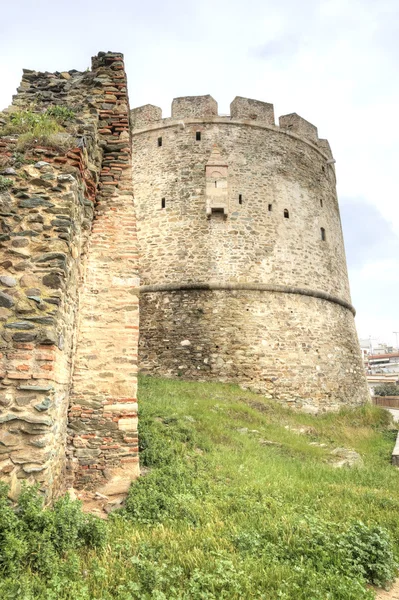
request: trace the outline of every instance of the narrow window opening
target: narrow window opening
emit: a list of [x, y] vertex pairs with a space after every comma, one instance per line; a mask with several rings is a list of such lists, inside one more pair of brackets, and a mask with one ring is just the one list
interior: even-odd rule
[[163, 210], [166, 206], [166, 199], [164, 198], [162, 198], [161, 203], [161, 207]]
[[289, 213], [288, 209], [284, 209], [284, 218], [290, 219], [289, 218]]
[[215, 189], [217, 186], [217, 181], [215, 181]]
[[272, 204], [268, 204], [268, 211], [271, 212], [272, 210]]
[[320, 206], [323, 207], [323, 201], [324, 200], [320, 199]]
[[158, 137], [158, 147], [161, 147], [162, 145], [162, 137]]
[[239, 194], [239, 204], [242, 204], [243, 202], [242, 194]]
[[202, 132], [198, 131], [196, 133], [196, 141], [201, 141], [201, 133]]
[[326, 241], [326, 233], [324, 228], [321, 228], [321, 239], [322, 241]]

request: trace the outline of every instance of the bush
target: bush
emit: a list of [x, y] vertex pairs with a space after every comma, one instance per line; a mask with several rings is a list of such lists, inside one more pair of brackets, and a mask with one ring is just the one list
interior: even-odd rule
[[234, 545], [240, 553], [256, 556], [270, 555], [280, 563], [300, 564], [325, 575], [329, 573], [360, 580], [379, 586], [384, 586], [394, 579], [398, 565], [395, 560], [392, 541], [386, 529], [376, 525], [368, 526], [360, 521], [351, 523], [343, 532], [337, 525], [312, 516], [297, 522], [292, 528], [288, 529], [282, 525], [272, 535], [269, 530], [251, 531], [243, 531], [235, 535], [232, 540]]
[[60, 560], [69, 552], [84, 547], [92, 547], [101, 548], [106, 542], [106, 527], [104, 522], [82, 512], [80, 501], [72, 501], [67, 494], [54, 503], [53, 508], [43, 508], [43, 500], [36, 487], [25, 486], [19, 497], [17, 508], [13, 508], [7, 497], [8, 490], [5, 484], [0, 484], [0, 574], [4, 577], [23, 573], [25, 569], [48, 576], [53, 575], [57, 572]]
[[399, 396], [399, 386], [393, 383], [386, 383], [376, 386], [374, 389], [374, 395], [377, 396]]
[[392, 581], [395, 575], [398, 566], [394, 558], [392, 542], [386, 529], [379, 526], [368, 527], [360, 521], [351, 526], [342, 538], [342, 543], [348, 553], [348, 562], [352, 564], [352, 572], [358, 573], [371, 583], [378, 586], [384, 586], [388, 582]]

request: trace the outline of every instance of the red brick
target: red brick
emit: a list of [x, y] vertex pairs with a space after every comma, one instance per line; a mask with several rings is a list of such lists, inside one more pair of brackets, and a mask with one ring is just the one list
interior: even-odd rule
[[32, 374], [28, 373], [8, 372], [7, 372], [7, 377], [10, 379], [30, 379], [32, 378]]

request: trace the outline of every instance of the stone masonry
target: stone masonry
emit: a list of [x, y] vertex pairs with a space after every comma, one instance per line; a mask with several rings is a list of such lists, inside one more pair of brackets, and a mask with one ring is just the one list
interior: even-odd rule
[[[0, 115], [0, 452], [0, 478], [9, 482], [11, 497], [17, 496], [22, 481], [37, 482], [49, 501], [70, 487], [103, 497], [124, 494], [139, 472], [137, 426], [137, 374], [140, 300], [140, 364], [143, 371], [161, 375], [237, 382], [272, 396], [287, 405], [316, 412], [364, 403], [368, 394], [353, 318], [335, 182], [334, 161], [327, 140], [319, 140], [316, 127], [295, 114], [283, 116], [275, 126], [273, 104], [237, 97], [231, 104], [231, 116], [218, 116], [217, 103], [211, 96], [175, 98], [170, 118], [162, 119], [162, 110], [152, 104], [130, 111], [122, 54], [103, 51], [93, 58], [91, 70], [47, 73], [25, 70], [12, 106]], [[12, 133], [11, 123], [50, 114], [65, 115], [56, 134], [24, 138], [24, 132]]]
[[161, 109], [152, 105], [136, 108], [131, 113], [133, 144], [133, 181], [140, 253], [140, 339], [139, 364], [142, 371], [165, 376], [234, 381], [267, 394], [290, 406], [317, 412], [365, 402], [369, 396], [354, 323], [354, 310], [351, 303], [336, 187], [334, 160], [327, 140], [319, 139], [316, 127], [294, 113], [282, 117], [275, 126], [273, 104], [238, 97], [232, 102], [230, 116], [218, 116], [217, 103], [211, 96], [174, 98], [171, 117], [162, 119]]
[[92, 60], [92, 71], [83, 72], [41, 73], [25, 70], [21, 85], [8, 112], [29, 110], [40, 113], [53, 106], [72, 109], [74, 116], [64, 133], [59, 134], [62, 150], [55, 144], [33, 144], [21, 153], [17, 134], [0, 137], [0, 174], [13, 184], [0, 191], [1, 230], [0, 239], [0, 319], [2, 323], [0, 377], [0, 477], [11, 482], [11, 496], [17, 495], [22, 479], [39, 483], [49, 501], [69, 486], [114, 494], [126, 491], [129, 483], [138, 474], [136, 377], [138, 332], [138, 300], [136, 292], [138, 277], [135, 219], [132, 195], [131, 156], [127, 84], [122, 55], [118, 53], [101, 53]]

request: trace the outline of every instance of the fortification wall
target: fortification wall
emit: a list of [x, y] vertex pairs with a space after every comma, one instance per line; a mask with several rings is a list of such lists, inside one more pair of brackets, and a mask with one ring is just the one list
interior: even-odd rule
[[104, 93], [98, 104], [98, 130], [103, 151], [92, 231], [90, 237], [81, 296], [77, 346], [72, 384], [69, 418], [69, 427], [72, 432], [69, 445], [74, 473], [74, 485], [79, 489], [93, 489], [108, 496], [127, 492], [132, 479], [138, 476], [137, 362], [138, 330], [138, 265], [136, 220], [133, 202], [129, 106], [126, 76], [122, 54], [107, 54], [93, 59], [93, 69]]
[[146, 293], [142, 295], [140, 365], [143, 370], [154, 374], [197, 379], [209, 379], [227, 382], [238, 382], [281, 401], [288, 406], [313, 411], [336, 410], [348, 404], [360, 404], [365, 401], [364, 370], [355, 347], [356, 334], [352, 312], [341, 306], [316, 298], [293, 294], [240, 290], [183, 290], [174, 292]]
[[[21, 147], [21, 136], [16, 134], [0, 137], [0, 174], [7, 179], [7, 186], [0, 190], [2, 229], [0, 240], [0, 320], [2, 325], [0, 343], [0, 477], [11, 483], [11, 496], [16, 497], [22, 480], [37, 481], [49, 500], [72, 484], [93, 488], [115, 478], [115, 472], [106, 468], [118, 466], [120, 472], [126, 472], [123, 460], [134, 460], [137, 473], [137, 444], [120, 433], [119, 421], [132, 416], [131, 397], [135, 395], [134, 355], [137, 347], [137, 330], [125, 332], [125, 348], [96, 344], [96, 362], [90, 372], [91, 394], [84, 394], [79, 378], [82, 368], [82, 357], [97, 333], [95, 325], [77, 341], [77, 317], [80, 312], [83, 330], [87, 320], [95, 321], [96, 304], [82, 283], [94, 277], [101, 302], [102, 326], [124, 329], [126, 325], [125, 306], [115, 307], [108, 297], [116, 293], [122, 299], [127, 286], [137, 274], [137, 258], [135, 254], [134, 224], [127, 227], [122, 250], [114, 241], [120, 235], [107, 229], [125, 203], [124, 219], [133, 220], [126, 81], [122, 54], [100, 53], [93, 61], [93, 71], [84, 72], [42, 73], [26, 70], [9, 112], [29, 110], [40, 114], [49, 107], [58, 106], [74, 110], [74, 115], [64, 132], [47, 139], [31, 140], [27, 146]], [[132, 358], [124, 366], [130, 392], [120, 399], [115, 383], [120, 377], [120, 355], [129, 352]], [[124, 265], [124, 276], [119, 278], [99, 266], [104, 255]], [[107, 230], [107, 241], [102, 250], [91, 234], [93, 218], [96, 229], [103, 222]], [[136, 404], [130, 425], [130, 438], [136, 438]], [[72, 375], [77, 344], [78, 350], [74, 390], [71, 395]], [[133, 327], [137, 320], [129, 310], [129, 327]], [[104, 362], [113, 375], [104, 377]], [[95, 462], [88, 459], [91, 449], [95, 449]], [[7, 125], [8, 117], [5, 113], [0, 125]], [[121, 449], [117, 459], [115, 437]], [[112, 412], [106, 407], [120, 403]], [[137, 305], [130, 294], [130, 304]]]
[[[350, 302], [348, 279], [338, 205], [335, 189], [335, 175], [324, 154], [315, 146], [301, 139], [284, 134], [276, 128], [255, 126], [220, 118], [217, 122], [186, 122], [184, 126], [172, 122], [140, 132], [133, 132], [133, 174], [141, 251], [140, 272], [142, 285], [178, 282], [259, 282], [311, 288], [327, 292]], [[220, 150], [221, 156], [228, 164], [228, 183], [227, 192], [229, 211], [227, 218], [207, 218], [205, 168], [215, 143]], [[321, 227], [325, 228], [326, 240], [321, 239]], [[201, 132], [201, 141], [196, 141], [196, 131]], [[286, 209], [290, 218], [283, 217]], [[157, 145], [162, 136], [162, 147]]]
[[[215, 116], [215, 102], [209, 95], [198, 99], [178, 99], [185, 111], [164, 120], [150, 121], [133, 130], [133, 181], [138, 221], [141, 286], [140, 367], [148, 372], [240, 381], [288, 402], [292, 398], [298, 406], [311, 403], [326, 409], [334, 409], [343, 401], [354, 404], [365, 400], [368, 394], [353, 319], [332, 156], [327, 140], [318, 140], [316, 127], [295, 114], [280, 117], [280, 127], [274, 126], [274, 112], [271, 104], [240, 98], [232, 101], [231, 116]], [[286, 343], [291, 334], [296, 342]], [[200, 117], [199, 107], [207, 108]]]

